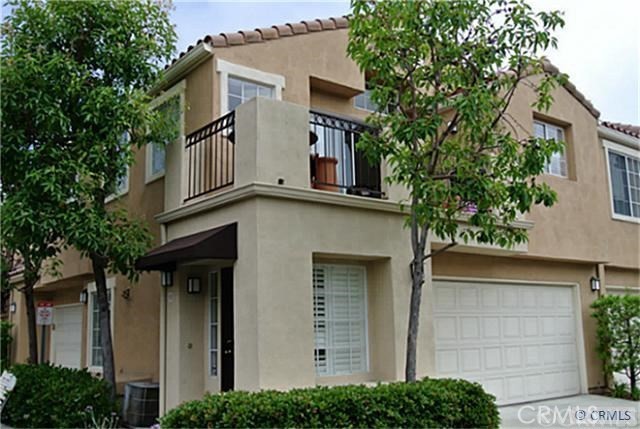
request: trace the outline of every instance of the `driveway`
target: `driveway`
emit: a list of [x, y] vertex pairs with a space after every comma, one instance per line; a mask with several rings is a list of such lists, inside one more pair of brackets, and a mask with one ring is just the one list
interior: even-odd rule
[[640, 402], [636, 402], [597, 395], [580, 395], [570, 397], [499, 407], [502, 422], [500, 427], [507, 428], [530, 428], [547, 427], [574, 428], [597, 427], [640, 427]]

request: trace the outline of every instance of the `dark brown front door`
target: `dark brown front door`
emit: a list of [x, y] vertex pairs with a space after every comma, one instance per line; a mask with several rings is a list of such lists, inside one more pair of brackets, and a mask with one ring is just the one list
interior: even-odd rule
[[234, 386], [234, 321], [233, 310], [234, 306], [233, 299], [233, 267], [229, 268], [223, 268], [221, 271], [221, 346], [222, 353], [221, 360], [221, 391], [227, 391], [233, 390]]

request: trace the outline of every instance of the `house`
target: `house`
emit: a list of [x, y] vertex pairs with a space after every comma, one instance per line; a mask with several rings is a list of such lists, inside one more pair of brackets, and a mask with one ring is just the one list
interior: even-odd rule
[[[129, 177], [129, 193], [117, 199], [153, 222], [159, 245], [138, 261], [138, 269], [151, 271], [134, 287], [118, 276], [113, 279], [116, 372], [119, 383], [144, 376], [160, 382], [161, 412], [211, 391], [272, 389], [403, 380], [410, 285], [410, 244], [399, 202], [407, 196], [406, 188], [385, 183], [388, 165], [370, 165], [354, 146], [372, 107], [363, 74], [346, 55], [348, 20], [333, 18], [205, 37], [168, 67], [162, 86], [157, 88], [158, 106], [178, 106], [175, 124], [180, 134], [161, 154], [153, 148], [141, 151]], [[418, 376], [460, 377], [479, 381], [504, 404], [583, 393], [601, 388], [604, 383], [589, 306], [599, 295], [625, 287], [640, 290], [639, 198], [637, 133], [598, 122], [599, 113], [571, 83], [554, 91], [555, 103], [547, 113], [531, 110], [534, 95], [528, 86], [520, 87], [508, 112], [520, 126], [516, 134], [561, 138], [568, 143], [564, 153], [555, 154], [541, 179], [558, 191], [559, 201], [553, 208], [536, 207], [509, 227], [527, 229], [530, 241], [511, 249], [472, 243], [457, 246], [429, 261], [421, 311], [418, 363]], [[77, 302], [81, 290], [91, 291], [90, 273], [77, 256], [67, 255], [63, 279], [42, 282], [37, 296], [54, 301], [55, 308]], [[91, 366], [93, 338], [90, 303], [80, 307], [80, 334], [67, 336], [77, 342], [64, 348], [83, 366]], [[446, 244], [433, 237], [433, 249]]]
[[[36, 302], [50, 302], [53, 306], [53, 325], [45, 327], [44, 361], [72, 368], [86, 368], [97, 375], [103, 373], [97, 300], [91, 260], [81, 257], [77, 251], [70, 249], [62, 252], [59, 259], [62, 263], [56, 276], [45, 272], [40, 281], [34, 288]], [[131, 284], [125, 276], [108, 274], [107, 285], [110, 292], [111, 315], [117, 389], [122, 394], [126, 382], [144, 380], [159, 381], [159, 316], [160, 294], [158, 273], [144, 273], [137, 284]], [[164, 189], [162, 171], [158, 166], [153, 148], [149, 147], [135, 154], [136, 162], [121, 180], [116, 194], [109, 197], [108, 207], [124, 206], [132, 215], [146, 220], [156, 243], [160, 244], [160, 227], [154, 220], [154, 216], [162, 211]], [[29, 356], [26, 312], [23, 294], [18, 290], [22, 283], [22, 267], [18, 262], [10, 279], [15, 287], [7, 298], [3, 296], [3, 318], [14, 324], [12, 331], [11, 357], [13, 362], [26, 362]], [[38, 326], [38, 349], [40, 354], [42, 329]]]

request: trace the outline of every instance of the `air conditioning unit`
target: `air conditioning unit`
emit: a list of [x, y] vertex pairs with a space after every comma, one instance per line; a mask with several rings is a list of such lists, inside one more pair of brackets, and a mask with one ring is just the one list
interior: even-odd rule
[[130, 382], [125, 385], [125, 392], [123, 408], [123, 414], [125, 422], [131, 427], [143, 427], [147, 428], [157, 423], [157, 419], [159, 415], [159, 384], [148, 382]]

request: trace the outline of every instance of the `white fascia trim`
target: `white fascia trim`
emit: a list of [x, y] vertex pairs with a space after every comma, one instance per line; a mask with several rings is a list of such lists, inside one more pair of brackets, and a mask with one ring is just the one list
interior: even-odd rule
[[[89, 282], [87, 285], [88, 296], [87, 303], [87, 333], [86, 340], [87, 338], [86, 351], [86, 361], [85, 363], [89, 372], [103, 374], [103, 366], [93, 366], [89, 365], [91, 358], [92, 332], [93, 314], [92, 310], [93, 300], [91, 296], [92, 293], [96, 292], [96, 286], [95, 282]], [[111, 329], [112, 343], [113, 345], [114, 333], [114, 304], [116, 299], [114, 294], [115, 284], [115, 278], [113, 277], [106, 278], [107, 290], [111, 290], [110, 315]]]
[[265, 72], [260, 70], [237, 64], [231, 63], [221, 59], [217, 59], [216, 64], [216, 70], [219, 74], [220, 110], [221, 116], [228, 113], [228, 78], [231, 76], [261, 84], [273, 86], [276, 100], [282, 100], [282, 92], [285, 87], [285, 77], [281, 75]]
[[163, 89], [172, 84], [176, 81], [182, 78], [189, 72], [213, 55], [213, 48], [207, 43], [200, 43], [193, 49], [187, 53], [164, 71], [162, 78], [149, 92], [150, 95], [155, 95]]
[[624, 133], [614, 130], [604, 126], [600, 125], [598, 128], [598, 133], [601, 138], [609, 140], [614, 144], [618, 144], [626, 146], [637, 151], [640, 151], [640, 139], [636, 138]]
[[[185, 130], [186, 92], [186, 79], [183, 79], [150, 102], [150, 108], [156, 108], [173, 97], [178, 96], [180, 97], [179, 106], [180, 104], [180, 135], [177, 141], [181, 144], [185, 138]], [[147, 144], [145, 148], [145, 184], [148, 184], [165, 176], [165, 169], [152, 175], [152, 144]]]
[[607, 149], [612, 150], [615, 152], [623, 153], [624, 154], [637, 159], [640, 159], [640, 147], [636, 149], [633, 148], [618, 142], [604, 139], [602, 141], [603, 146]]

